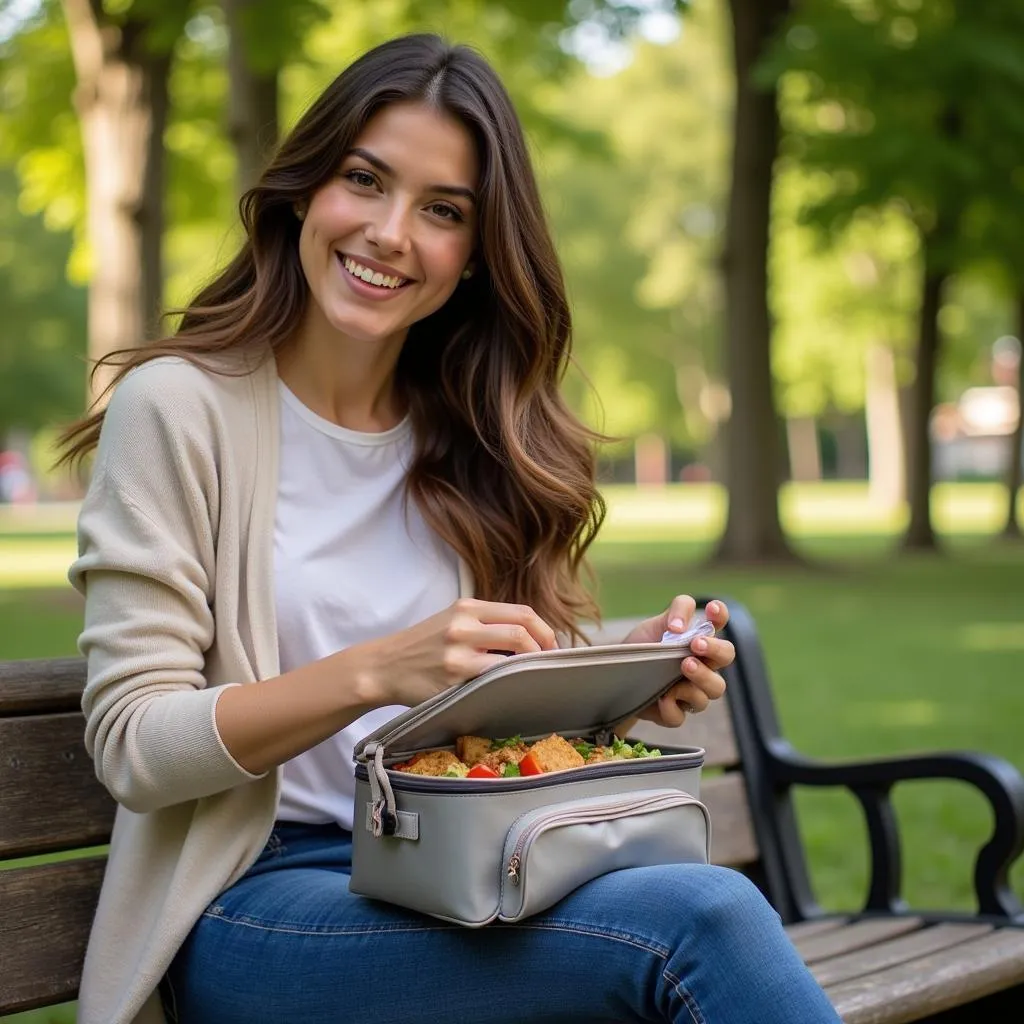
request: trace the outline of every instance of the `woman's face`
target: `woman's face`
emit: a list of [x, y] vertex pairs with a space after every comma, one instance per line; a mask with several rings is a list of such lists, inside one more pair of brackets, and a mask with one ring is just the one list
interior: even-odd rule
[[410, 326], [440, 308], [456, 288], [473, 252], [477, 228], [478, 158], [472, 136], [458, 120], [418, 103], [404, 102], [388, 106], [373, 117], [342, 160], [337, 175], [312, 196], [302, 227], [299, 244], [300, 260], [316, 309], [328, 326], [355, 340], [378, 341], [404, 336]]

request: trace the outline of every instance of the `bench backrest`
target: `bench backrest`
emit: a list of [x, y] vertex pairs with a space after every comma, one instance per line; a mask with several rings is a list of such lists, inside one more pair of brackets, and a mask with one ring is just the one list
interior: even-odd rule
[[75, 998], [87, 936], [97, 900], [105, 860], [101, 854], [42, 864], [22, 860], [40, 855], [93, 848], [108, 841], [114, 817], [115, 802], [97, 781], [83, 742], [83, 718], [80, 705], [85, 669], [83, 659], [65, 659], [0, 663], [0, 1015]]
[[[86, 669], [82, 659], [70, 658], [0, 663], [0, 1015], [74, 999], [104, 864], [103, 850], [94, 849], [109, 840], [116, 804], [97, 780], [83, 743], [83, 718], [79, 707]], [[731, 671], [729, 696], [675, 730], [640, 722], [633, 734], [651, 744], [703, 746], [707, 753], [701, 792], [713, 818], [712, 861], [740, 868], [757, 880], [785, 917], [785, 886], [771, 883], [780, 869], [777, 855], [764, 856], [764, 815], [752, 815], [751, 774], [740, 770], [757, 752], [745, 711], [748, 696], [739, 661]], [[609, 621], [592, 639], [596, 642], [619, 642], [632, 620]], [[43, 864], [26, 862], [22, 859], [92, 847], [85, 855]]]

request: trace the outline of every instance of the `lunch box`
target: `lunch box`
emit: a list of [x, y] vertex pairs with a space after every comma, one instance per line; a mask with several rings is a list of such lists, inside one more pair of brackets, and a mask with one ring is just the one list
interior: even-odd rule
[[402, 713], [362, 740], [354, 750], [356, 783], [351, 891], [473, 928], [495, 921], [515, 922], [544, 910], [582, 884], [612, 870], [670, 863], [708, 863], [711, 821], [698, 793], [705, 750], [698, 747], [661, 748], [663, 756], [602, 762], [529, 777], [482, 779], [429, 777], [394, 770], [392, 766], [425, 749], [452, 749], [458, 735], [498, 738], [519, 735], [527, 744], [555, 733], [607, 745], [615, 725], [644, 709], [680, 680], [680, 665], [694, 636], [713, 634], [713, 626], [704, 619], [675, 642], [584, 647], [514, 655], [479, 676]]

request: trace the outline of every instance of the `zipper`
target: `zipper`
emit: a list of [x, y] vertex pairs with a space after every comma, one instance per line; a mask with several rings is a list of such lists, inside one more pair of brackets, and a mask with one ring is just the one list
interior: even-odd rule
[[[464, 779], [448, 779], [432, 776], [422, 776], [389, 770], [389, 778], [395, 791], [438, 792], [468, 794], [518, 792], [628, 773], [641, 770], [651, 774], [702, 767], [704, 759], [703, 754], [681, 754], [664, 754], [658, 758], [643, 758], [611, 761], [528, 777], [490, 779], [477, 781]], [[369, 770], [365, 764], [359, 762], [355, 769], [356, 779], [369, 779]]]
[[623, 800], [616, 804], [599, 806], [587, 810], [571, 809], [539, 817], [521, 832], [516, 841], [506, 867], [506, 876], [511, 885], [520, 886], [522, 859], [536, 838], [549, 829], [568, 824], [584, 824], [617, 819], [639, 813], [653, 812], [691, 804], [699, 802], [693, 796], [680, 792], [676, 794], [663, 794], [639, 800]]

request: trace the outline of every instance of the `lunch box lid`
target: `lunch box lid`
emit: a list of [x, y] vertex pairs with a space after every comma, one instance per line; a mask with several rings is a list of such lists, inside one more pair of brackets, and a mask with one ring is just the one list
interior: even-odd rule
[[497, 738], [518, 735], [533, 737], [551, 733], [588, 734], [608, 729], [650, 705], [681, 679], [681, 662], [690, 652], [689, 643], [698, 636], [713, 636], [714, 625], [701, 616], [678, 639], [667, 642], [589, 646], [513, 655], [473, 679], [444, 691], [398, 715], [360, 741], [353, 750], [356, 761], [366, 761], [366, 748], [372, 743], [394, 754], [450, 745], [459, 734]]

